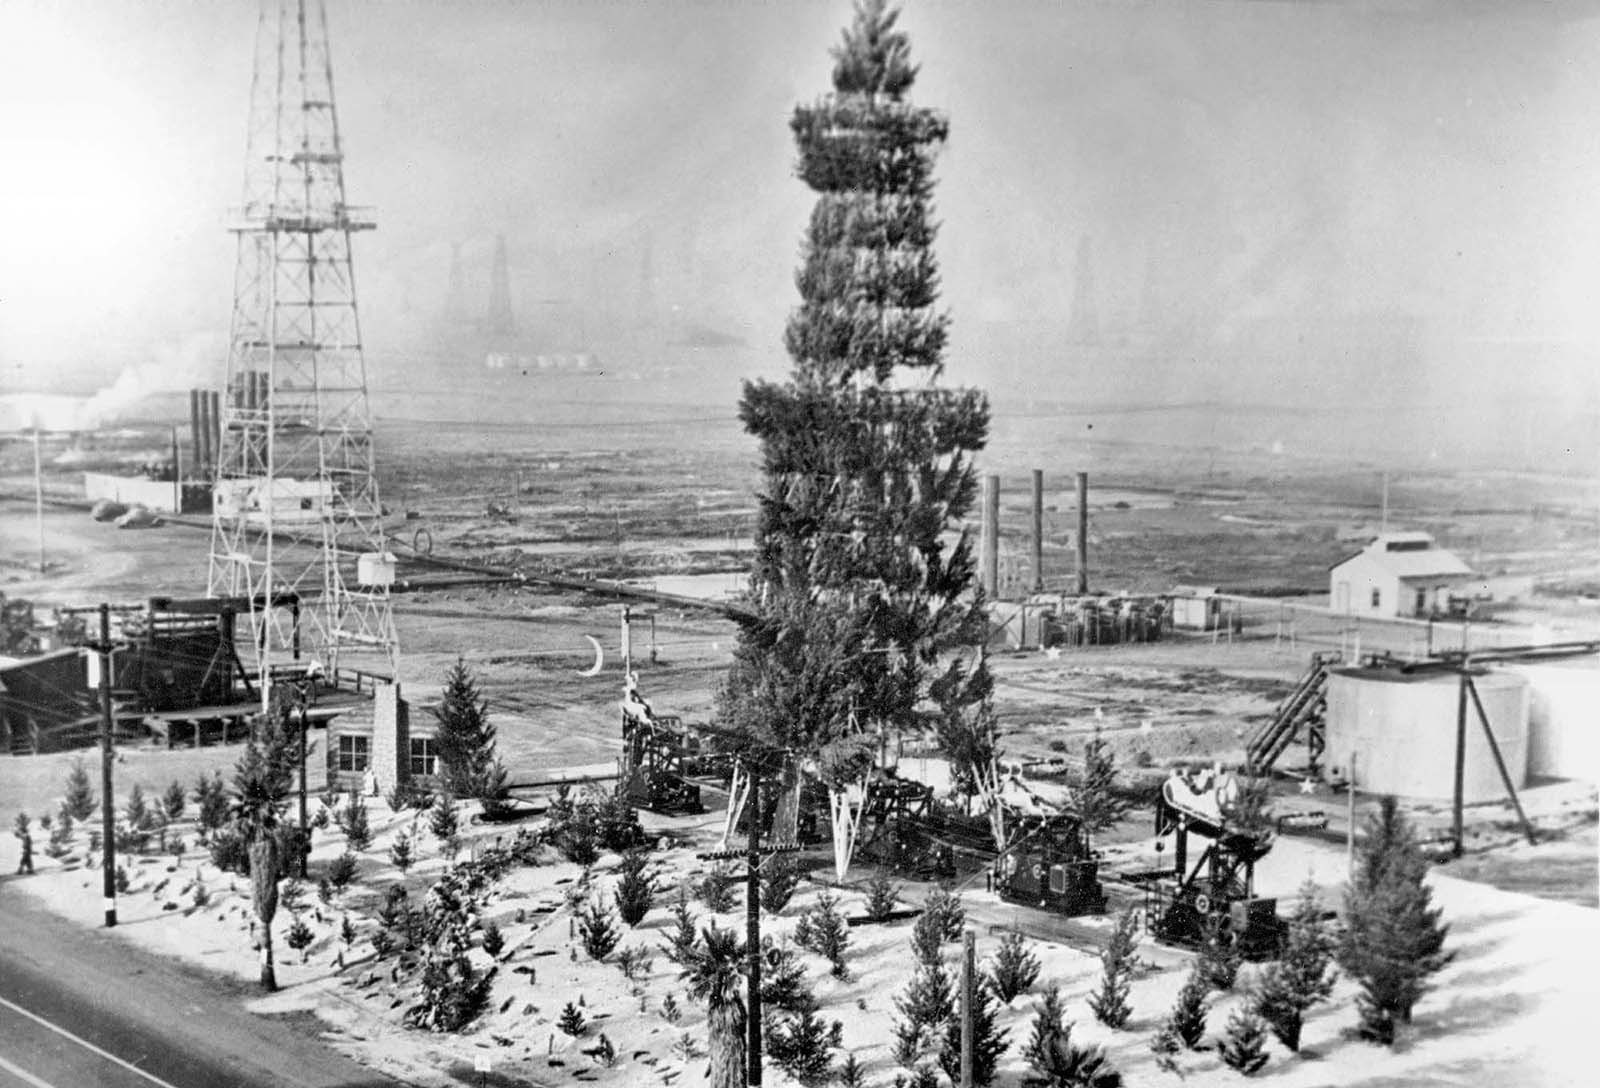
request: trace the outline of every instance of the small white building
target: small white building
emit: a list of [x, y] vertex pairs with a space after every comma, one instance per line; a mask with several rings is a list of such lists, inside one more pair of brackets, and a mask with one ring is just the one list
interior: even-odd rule
[[1451, 591], [1477, 579], [1474, 572], [1452, 552], [1438, 547], [1430, 533], [1410, 531], [1379, 535], [1361, 551], [1335, 564], [1330, 570], [1330, 606], [1335, 613], [1380, 617], [1425, 617], [1449, 612]]

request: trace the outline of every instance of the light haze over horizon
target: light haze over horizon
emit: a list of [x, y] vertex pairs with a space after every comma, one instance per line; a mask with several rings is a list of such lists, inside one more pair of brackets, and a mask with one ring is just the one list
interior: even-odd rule
[[[947, 380], [988, 386], [998, 405], [1189, 402], [1227, 413], [1273, 405], [1301, 411], [1306, 429], [1361, 434], [1355, 415], [1417, 430], [1417, 450], [1485, 441], [1515, 462], [1592, 473], [1600, 400], [1600, 5], [1419, 1], [1135, 3], [911, 0], [901, 18], [922, 71], [912, 98], [949, 113], [952, 133], [936, 174], [944, 305], [953, 313]], [[782, 323], [796, 300], [792, 277], [813, 195], [793, 177], [789, 111], [828, 90], [829, 52], [851, 13], [845, 2], [328, 2], [349, 200], [375, 207], [379, 229], [354, 243], [369, 369], [381, 385], [443, 312], [452, 243], [461, 243], [473, 298], [484, 298], [494, 236], [507, 235], [514, 301], [524, 326], [554, 312], [603, 339], [606, 316], [641, 301], [743, 342], [738, 374], [723, 375], [732, 413], [737, 376], [783, 374]], [[256, 4], [165, 1], [0, 2], [0, 141], [11, 167], [0, 177], [0, 390], [90, 391], [127, 374], [176, 389], [223, 381], [235, 243], [224, 227], [240, 195]], [[1072, 323], [1082, 268], [1093, 274], [1091, 336]]]

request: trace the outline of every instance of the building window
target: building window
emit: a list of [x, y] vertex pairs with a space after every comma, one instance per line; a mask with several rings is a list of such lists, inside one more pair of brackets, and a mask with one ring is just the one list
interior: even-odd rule
[[1371, 608], [1378, 609], [1381, 605], [1381, 590], [1378, 588], [1373, 588], [1371, 592]]
[[337, 771], [361, 773], [367, 771], [369, 764], [370, 737], [342, 735], [337, 738], [338, 744], [336, 758]]
[[412, 738], [409, 743], [409, 770], [412, 775], [432, 776], [436, 774], [437, 756], [434, 738]]

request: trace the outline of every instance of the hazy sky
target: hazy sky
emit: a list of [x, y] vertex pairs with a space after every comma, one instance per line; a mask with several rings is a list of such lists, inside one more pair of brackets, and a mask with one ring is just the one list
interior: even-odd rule
[[[1600, 263], [1600, 7], [1589, 3], [1086, 2], [1081, 0], [912, 0], [903, 18], [923, 70], [914, 98], [950, 114], [953, 134], [939, 169], [940, 253], [954, 332], [949, 365], [958, 380], [999, 382], [1023, 367], [1060, 366], [1081, 238], [1089, 236], [1105, 364], [1064, 379], [1096, 395], [1240, 395], [1278, 404], [1306, 396], [1359, 400], [1389, 370], [1402, 393], [1478, 419], [1513, 393], [1570, 412], [1597, 409]], [[329, 0], [332, 41], [350, 200], [375, 207], [380, 228], [356, 248], [370, 366], [404, 350], [421, 316], [441, 310], [452, 241], [481, 269], [499, 231], [509, 236], [520, 308], [634, 298], [647, 261], [662, 305], [677, 303], [752, 344], [756, 366], [777, 373], [797, 249], [811, 197], [793, 177], [788, 112], [823, 91], [847, 2], [723, 0], [459, 2]], [[225, 214], [239, 199], [256, 5], [246, 0], [0, 0], [0, 388], [94, 386], [128, 366], [203, 369], [219, 384], [235, 253]]]

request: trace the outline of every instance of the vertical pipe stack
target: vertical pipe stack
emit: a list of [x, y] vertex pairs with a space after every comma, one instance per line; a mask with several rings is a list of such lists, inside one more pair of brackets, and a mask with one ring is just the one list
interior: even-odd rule
[[190, 388], [190, 417], [192, 461], [192, 470], [197, 476], [202, 475], [206, 461], [202, 435], [204, 431], [203, 414], [205, 406], [206, 393], [198, 388]]
[[220, 459], [221, 441], [221, 412], [220, 405], [221, 395], [219, 391], [213, 390], [205, 394], [209, 402], [209, 408], [206, 415], [206, 421], [208, 428], [206, 443], [207, 456], [206, 469], [208, 478], [214, 476]]
[[1087, 543], [1088, 523], [1087, 501], [1088, 497], [1088, 472], [1077, 472], [1077, 509], [1078, 521], [1076, 539], [1076, 559], [1077, 593], [1081, 595], [1088, 595], [1088, 547]]
[[981, 580], [986, 596], [993, 599], [998, 593], [999, 476], [987, 474], [984, 478], [981, 547]]
[[1040, 593], [1044, 588], [1043, 563], [1043, 471], [1035, 468], [1032, 472], [1032, 548], [1033, 592]]

